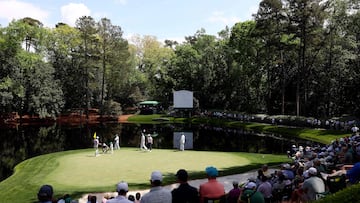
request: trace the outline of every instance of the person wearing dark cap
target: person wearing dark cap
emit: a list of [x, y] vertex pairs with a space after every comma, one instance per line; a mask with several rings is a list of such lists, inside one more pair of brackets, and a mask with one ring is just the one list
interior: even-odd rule
[[225, 195], [225, 191], [224, 186], [222, 183], [218, 182], [216, 178], [218, 175], [218, 171], [215, 167], [211, 166], [210, 166], [205, 169], [208, 180], [208, 182], [206, 182], [200, 185], [199, 190], [200, 198], [200, 202], [204, 202], [204, 198], [212, 199], [219, 198], [223, 197]]
[[172, 193], [172, 203], [198, 203], [199, 201], [199, 194], [196, 188], [188, 184], [188, 174], [186, 170], [185, 169], [181, 169], [177, 171], [176, 175], [178, 183], [180, 184], [178, 188], [173, 189], [171, 193]]
[[163, 174], [159, 171], [153, 171], [151, 174], [151, 180], [150, 178], [151, 187], [150, 191], [144, 195], [143, 196], [140, 201], [140, 203], [155, 203], [159, 202], [164, 203], [171, 203], [172, 201], [172, 196], [171, 191], [170, 191], [166, 189], [161, 186], [163, 178], [162, 175]]
[[127, 199], [126, 195], [128, 191], [128, 184], [125, 182], [122, 181], [117, 184], [117, 186], [116, 191], [118, 192], [118, 196], [112, 199], [107, 200], [106, 203], [134, 203], [131, 201]]
[[228, 203], [237, 203], [240, 195], [242, 192], [242, 190], [240, 189], [238, 181], [233, 181], [232, 183], [233, 187], [229, 192], [227, 196]]
[[43, 185], [39, 190], [38, 194], [37, 195], [38, 199], [40, 203], [52, 203], [53, 199], [53, 187], [50, 185]]

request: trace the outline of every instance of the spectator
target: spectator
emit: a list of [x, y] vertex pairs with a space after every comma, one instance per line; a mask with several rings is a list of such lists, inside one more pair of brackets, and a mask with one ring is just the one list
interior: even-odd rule
[[272, 193], [272, 186], [270, 182], [269, 182], [267, 177], [266, 176], [262, 176], [262, 182], [258, 187], [257, 191], [260, 192], [263, 196], [266, 203], [271, 203]]
[[316, 194], [325, 192], [325, 186], [324, 182], [321, 178], [317, 177], [317, 169], [313, 167], [308, 168], [308, 172], [309, 178], [305, 180], [302, 186], [302, 187], [304, 194], [304, 198], [302, 198], [306, 201], [311, 201], [316, 200]]
[[71, 198], [69, 194], [65, 194], [64, 196], [57, 201], [57, 203], [71, 203]]
[[112, 199], [107, 200], [106, 203], [132, 203], [132, 201], [128, 200], [126, 197], [126, 195], [128, 191], [128, 184], [125, 182], [119, 182], [117, 185], [116, 191], [118, 192], [118, 196]]
[[172, 195], [170, 191], [166, 189], [165, 189], [161, 186], [163, 178], [161, 172], [157, 171], [153, 171], [151, 175], [150, 184], [151, 182], [151, 188], [149, 192], [144, 195], [143, 196], [140, 201], [142, 203], [154, 203], [158, 202], [165, 203], [171, 203], [172, 201]]
[[353, 165], [353, 167], [346, 172], [346, 175], [349, 180], [349, 181], [351, 184], [355, 184], [359, 182], [360, 180], [360, 162], [357, 162], [357, 163]]
[[243, 193], [240, 197], [238, 202], [243, 203], [265, 203], [264, 197], [263, 196], [260, 192], [256, 191], [256, 184], [253, 182], [248, 182], [245, 187], [245, 189]]
[[282, 164], [281, 166], [282, 172], [287, 179], [292, 180], [294, 179], [294, 172], [293, 172], [290, 164], [286, 163], [287, 164]]
[[204, 198], [219, 198], [224, 195], [225, 195], [225, 192], [224, 185], [216, 180], [216, 178], [218, 175], [218, 171], [215, 167], [211, 166], [210, 166], [206, 168], [206, 172], [208, 180], [208, 182], [201, 184], [199, 188], [200, 200], [200, 202], [204, 202]]
[[257, 187], [258, 186], [261, 184], [263, 176], [265, 176], [262, 169], [260, 169], [256, 172], [258, 172], [255, 183], [256, 183]]
[[135, 199], [134, 195], [130, 195], [128, 196], [128, 200], [130, 200], [132, 202], [136, 201], [135, 200]]
[[239, 185], [237, 181], [233, 181], [232, 183], [233, 187], [229, 192], [227, 196], [228, 203], [237, 203], [238, 200], [242, 191], [241, 190], [239, 187]]
[[140, 191], [139, 193], [138, 191], [135, 195], [135, 201], [133, 202], [137, 203], [140, 203], [141, 195]]
[[264, 164], [266, 165], [263, 165], [261, 169], [263, 174], [264, 175], [268, 177], [269, 179], [271, 177], [271, 173], [269, 169], [268, 170], [268, 165]]
[[291, 181], [287, 180], [286, 179], [284, 175], [283, 175], [281, 171], [278, 171], [277, 173], [277, 177], [278, 176], [276, 181], [272, 186], [272, 191], [273, 199], [278, 200], [280, 201], [282, 198], [283, 192], [286, 186], [291, 184]]
[[175, 203], [195, 203], [199, 202], [199, 194], [196, 188], [189, 185], [187, 181], [188, 181], [188, 174], [186, 170], [182, 169], [179, 169], [176, 174], [177, 180], [179, 183], [180, 184], [178, 188], [173, 189], [171, 193], [172, 193], [172, 202]]
[[89, 203], [97, 203], [97, 198], [94, 194], [93, 196], [90, 196], [88, 200], [89, 200]]
[[38, 199], [40, 203], [52, 203], [53, 201], [53, 187], [50, 185], [43, 185], [39, 190], [38, 194], [37, 195]]

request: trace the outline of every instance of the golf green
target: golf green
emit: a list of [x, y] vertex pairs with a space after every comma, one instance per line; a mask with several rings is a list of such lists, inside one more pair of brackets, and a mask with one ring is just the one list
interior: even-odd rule
[[175, 181], [175, 174], [178, 169], [183, 168], [188, 169], [191, 178], [205, 178], [204, 169], [208, 166], [214, 166], [218, 168], [221, 175], [227, 175], [233, 173], [241, 173], [243, 169], [249, 170], [248, 166], [258, 167], [261, 163], [279, 163], [289, 161], [285, 155], [257, 154], [234, 152], [220, 152], [198, 151], [185, 150], [185, 151], [157, 149], [150, 151], [142, 151], [137, 148], [122, 148], [111, 153], [101, 154], [95, 157], [93, 149], [78, 150], [55, 153], [39, 156], [25, 161], [16, 166], [14, 174], [10, 177], [0, 183], [0, 199], [6, 202], [32, 202], [36, 201], [36, 194], [39, 187], [43, 184], [50, 184], [54, 186], [55, 194], [55, 198], [67, 193], [74, 197], [78, 197], [87, 192], [102, 192], [113, 191], [116, 183], [122, 180], [127, 181], [131, 190], [147, 188], [149, 185], [149, 176], [152, 171], [157, 170], [161, 171], [164, 176], [164, 183], [170, 183]]

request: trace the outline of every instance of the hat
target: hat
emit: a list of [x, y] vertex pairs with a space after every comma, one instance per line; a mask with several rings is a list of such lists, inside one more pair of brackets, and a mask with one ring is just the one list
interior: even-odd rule
[[318, 174], [317, 173], [317, 169], [313, 167], [311, 167], [308, 169], [308, 173], [314, 175]]
[[176, 175], [178, 179], [182, 181], [186, 181], [188, 177], [188, 174], [186, 170], [185, 169], [181, 169], [177, 171]]
[[218, 171], [215, 167], [211, 166], [210, 166], [205, 169], [206, 173], [209, 177], [217, 177], [218, 175]]
[[119, 182], [117, 185], [117, 192], [120, 192], [121, 190], [127, 192], [128, 190], [128, 184], [127, 183], [122, 181], [123, 182]]
[[256, 188], [256, 183], [252, 182], [248, 182], [245, 187], [247, 189], [252, 189]]
[[286, 169], [291, 169], [291, 168], [290, 164], [286, 163], [281, 166]]
[[51, 198], [53, 195], [53, 187], [50, 185], [45, 185], [41, 186], [41, 187], [38, 193], [38, 197], [41, 198]]
[[248, 180], [250, 182], [256, 182], [256, 178], [254, 177], [249, 177]]
[[161, 172], [159, 171], [153, 171], [151, 175], [151, 181], [156, 181], [154, 180], [162, 181], [163, 178]]
[[303, 176], [304, 178], [308, 178], [309, 176], [309, 171], [307, 170], [303, 172]]

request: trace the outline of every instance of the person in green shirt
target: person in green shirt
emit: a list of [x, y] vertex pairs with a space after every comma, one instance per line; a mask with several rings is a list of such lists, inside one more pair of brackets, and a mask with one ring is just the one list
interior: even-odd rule
[[240, 197], [239, 202], [242, 203], [265, 203], [264, 197], [263, 196], [260, 192], [256, 191], [256, 185], [254, 182], [250, 182], [246, 184], [245, 189]]

